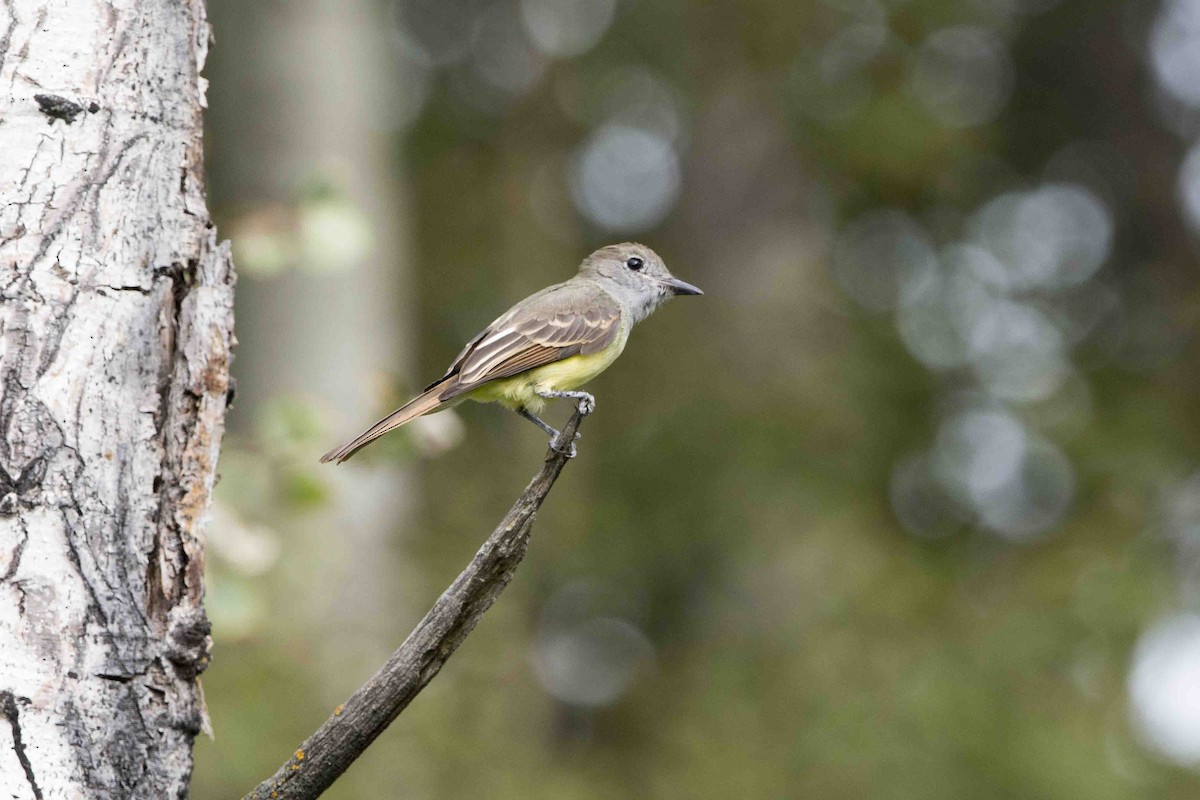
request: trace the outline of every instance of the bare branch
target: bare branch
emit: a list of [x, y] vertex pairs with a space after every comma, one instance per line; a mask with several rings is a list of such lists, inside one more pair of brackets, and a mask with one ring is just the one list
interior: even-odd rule
[[[569, 459], [552, 448], [548, 451], [543, 466], [468, 565], [383, 666], [343, 704], [337, 707], [331, 717], [292, 754], [273, 776], [254, 789], [242, 800], [311, 800], [322, 794], [366, 749], [434, 677], [510, 581], [525, 553], [535, 515]], [[583, 417], [576, 412], [564, 427], [558, 442], [572, 442]]]

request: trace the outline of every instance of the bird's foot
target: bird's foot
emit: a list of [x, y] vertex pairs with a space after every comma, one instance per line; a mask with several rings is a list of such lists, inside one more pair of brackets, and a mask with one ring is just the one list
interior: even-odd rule
[[596, 402], [594, 396], [589, 393], [580, 391], [546, 391], [537, 393], [544, 398], [568, 398], [576, 401], [576, 409], [581, 416], [587, 416], [593, 413], [596, 408]]
[[[564, 449], [560, 446], [558, 441], [561, 437], [561, 431], [550, 438], [549, 446], [551, 450], [561, 455], [565, 455], [569, 459], [577, 457], [577, 448], [573, 441]], [[580, 439], [582, 434], [576, 432], [573, 439], [577, 440]]]

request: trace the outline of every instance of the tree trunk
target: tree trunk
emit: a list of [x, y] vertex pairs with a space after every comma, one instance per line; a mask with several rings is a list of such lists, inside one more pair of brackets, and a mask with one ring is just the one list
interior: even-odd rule
[[203, 65], [210, 35], [201, 0], [7, 1], [0, 9], [0, 382], [0, 785], [6, 798], [172, 798], [186, 795], [193, 739], [207, 722], [196, 674], [208, 663], [208, 624], [203, 611], [203, 532], [230, 386], [233, 271], [226, 246], [219, 246], [205, 206], [202, 167]]

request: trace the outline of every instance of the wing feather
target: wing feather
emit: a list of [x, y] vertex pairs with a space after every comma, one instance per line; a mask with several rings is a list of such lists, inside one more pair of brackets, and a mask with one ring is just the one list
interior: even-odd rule
[[521, 350], [516, 352], [507, 359], [496, 365], [491, 371], [487, 380], [494, 380], [498, 378], [511, 376], [559, 360], [572, 354], [562, 352], [563, 348], [555, 348], [538, 345], [531, 345]]
[[490, 381], [508, 377], [577, 355], [597, 352], [613, 342], [621, 329], [621, 306], [608, 293], [593, 285], [568, 282], [532, 296], [498, 319], [468, 344], [455, 360], [442, 380], [453, 377], [440, 397], [444, 400], [462, 394]]

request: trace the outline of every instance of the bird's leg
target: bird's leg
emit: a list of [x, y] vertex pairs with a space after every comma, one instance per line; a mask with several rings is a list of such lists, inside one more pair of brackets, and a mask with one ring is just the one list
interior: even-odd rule
[[[556, 443], [562, 433], [557, 430], [522, 406], [521, 408], [515, 409], [518, 414], [536, 425], [550, 436], [550, 441], [549, 445], [551, 449], [570, 458], [574, 458], [577, 453], [576, 447], [574, 443], [569, 444], [569, 449], [565, 451], [558, 448]], [[575, 433], [575, 439], [580, 438], [581, 434]]]
[[557, 437], [561, 433], [543, 420], [526, 409], [522, 407], [515, 410], [518, 414], [536, 425], [549, 435], [552, 439]]
[[536, 393], [543, 398], [569, 398], [575, 400], [578, 412], [583, 416], [587, 416], [594, 412], [596, 405], [594, 396], [586, 392], [578, 391], [560, 391], [536, 390]]

